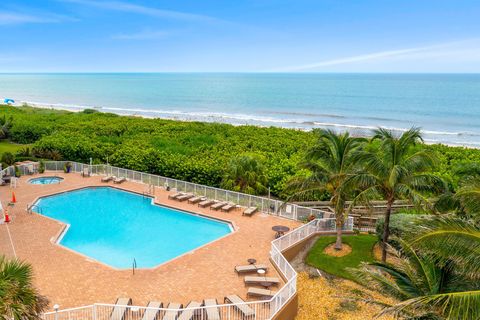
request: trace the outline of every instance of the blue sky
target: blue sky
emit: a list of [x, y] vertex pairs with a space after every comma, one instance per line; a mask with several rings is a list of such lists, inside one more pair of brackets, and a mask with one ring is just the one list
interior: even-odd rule
[[93, 0], [29, 0], [19, 1], [1, 0], [0, 5], [0, 72], [192, 72], [203, 71], [222, 72], [226, 71], [239, 72], [480, 72], [480, 2], [463, 0], [273, 0], [183, 0], [143, 1], [127, 0], [115, 1]]

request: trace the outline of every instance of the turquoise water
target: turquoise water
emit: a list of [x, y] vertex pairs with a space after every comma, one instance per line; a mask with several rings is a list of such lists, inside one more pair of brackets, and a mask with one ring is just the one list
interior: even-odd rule
[[60, 177], [41, 177], [39, 178], [34, 178], [29, 180], [28, 183], [33, 184], [39, 184], [43, 185], [48, 184], [53, 184], [60, 183], [64, 179]]
[[348, 130], [360, 134], [368, 134], [374, 127], [381, 126], [401, 131], [412, 126], [422, 126], [427, 141], [474, 146], [480, 146], [480, 74], [268, 74], [202, 73], [152, 73], [148, 74], [0, 74], [0, 98], [7, 97], [22, 101], [73, 109], [96, 107], [106, 112], [110, 112], [187, 120], [216, 121], [237, 124], [250, 124], [307, 129], [318, 127], [332, 128], [339, 131]]
[[37, 203], [41, 210], [42, 214], [70, 225], [67, 231], [60, 240], [60, 244], [113, 267], [122, 269], [131, 268], [135, 258], [138, 268], [148, 268], [156, 266], [230, 233], [231, 229], [229, 224], [161, 206], [152, 205], [150, 198], [108, 187], [82, 189], [40, 199]]

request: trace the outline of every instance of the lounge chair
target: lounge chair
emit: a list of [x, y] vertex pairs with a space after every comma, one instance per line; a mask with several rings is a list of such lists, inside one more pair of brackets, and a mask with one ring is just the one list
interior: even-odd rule
[[101, 182], [105, 182], [108, 183], [108, 182], [113, 180], [117, 178], [114, 176], [105, 176], [107, 177], [103, 177], [101, 180]]
[[206, 200], [199, 202], [198, 206], [204, 208], [208, 207], [216, 202], [214, 200], [206, 199]]
[[246, 276], [244, 279], [245, 284], [250, 285], [260, 285], [265, 287], [274, 286], [280, 284], [280, 279], [273, 277], [252, 276], [251, 276]]
[[258, 209], [256, 208], [258, 207], [250, 207], [246, 209], [245, 209], [242, 214], [242, 215], [251, 216], [255, 213], [256, 213]]
[[170, 199], [174, 200], [178, 197], [185, 195], [185, 193], [183, 192], [179, 192], [172, 194], [168, 195], [168, 199]]
[[117, 300], [110, 316], [110, 320], [123, 320], [125, 316], [126, 312], [128, 308], [132, 303], [132, 300], [129, 298], [118, 298]]
[[261, 269], [265, 270], [266, 272], [268, 269], [269, 268], [265, 265], [251, 264], [250, 265], [238, 266], [235, 267], [235, 271], [240, 274], [243, 273], [251, 273], [256, 272]]
[[112, 181], [116, 184], [120, 184], [126, 181], [126, 178], [124, 177], [119, 177], [121, 178], [117, 178]]
[[190, 193], [186, 194], [185, 194], [174, 199], [181, 202], [182, 202], [194, 197], [194, 195]]
[[226, 205], [222, 207], [221, 206], [221, 211], [225, 212], [229, 212], [230, 211], [236, 207], [236, 204], [231, 202], [230, 203], [226, 203], [228, 204]]
[[188, 203], [193, 204], [199, 203], [200, 202], [206, 200], [206, 197], [201, 196], [198, 196], [188, 199]]
[[218, 210], [222, 208], [222, 207], [227, 205], [229, 203], [225, 202], [218, 202], [210, 206], [210, 209], [214, 210]]
[[142, 320], [157, 320], [159, 316], [160, 311], [159, 309], [163, 307], [163, 303], [160, 302], [150, 301], [147, 306], [143, 315]]
[[163, 320], [176, 320], [179, 313], [179, 310], [177, 309], [181, 309], [183, 306], [182, 304], [176, 303], [169, 303], [167, 307], [168, 310], [165, 313], [162, 319]]
[[207, 320], [220, 320], [220, 311], [218, 307], [218, 304], [216, 299], [205, 299], [203, 303], [206, 308], [205, 309]]
[[82, 177], [90, 177], [90, 171], [88, 167], [84, 168], [83, 167], [82, 174], [81, 172]]
[[277, 292], [265, 289], [257, 288], [250, 287], [247, 292], [247, 296], [253, 296], [265, 298], [269, 298], [273, 297], [276, 293]]
[[201, 303], [195, 301], [191, 301], [185, 308], [189, 310], [184, 310], [177, 319], [178, 320], [191, 320], [198, 316], [198, 318], [201, 316], [202, 310], [200, 309], [201, 305]]
[[229, 303], [234, 304], [234, 308], [236, 308], [243, 316], [243, 318], [247, 318], [249, 317], [253, 318], [255, 315], [255, 311], [251, 307], [247, 305], [243, 299], [242, 299], [237, 295], [229, 295], [224, 298], [225, 303]]

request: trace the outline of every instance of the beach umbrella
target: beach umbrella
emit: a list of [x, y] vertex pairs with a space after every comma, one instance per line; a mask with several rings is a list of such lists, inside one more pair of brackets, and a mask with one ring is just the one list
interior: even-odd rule
[[5, 104], [12, 104], [16, 102], [13, 100], [13, 99], [5, 98], [4, 101]]

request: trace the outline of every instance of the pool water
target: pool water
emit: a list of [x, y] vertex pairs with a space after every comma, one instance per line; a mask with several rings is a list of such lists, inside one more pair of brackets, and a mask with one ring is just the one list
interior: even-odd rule
[[61, 182], [62, 180], [63, 182], [63, 178], [59, 177], [55, 177], [51, 176], [53, 177], [44, 177], [34, 178], [29, 180], [28, 183], [33, 184], [43, 184], [41, 185], [50, 184], [56, 184]]
[[132, 193], [109, 187], [100, 187], [82, 189], [46, 197], [40, 199], [37, 204], [41, 209], [41, 214], [68, 224], [69, 228], [58, 242], [62, 245], [113, 267], [121, 269], [132, 268], [134, 258], [138, 268], [151, 268], [208, 243], [232, 232], [230, 224], [162, 206], [152, 205], [152, 199]]

